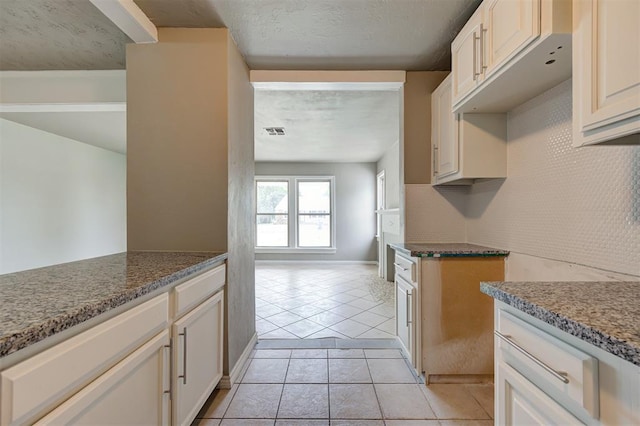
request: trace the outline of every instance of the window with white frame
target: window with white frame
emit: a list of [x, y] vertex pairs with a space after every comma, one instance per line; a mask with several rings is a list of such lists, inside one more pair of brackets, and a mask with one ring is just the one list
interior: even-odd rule
[[256, 177], [255, 185], [256, 191], [256, 248], [260, 251], [320, 251], [331, 250], [335, 251], [335, 224], [334, 177], [281, 176], [275, 177]]

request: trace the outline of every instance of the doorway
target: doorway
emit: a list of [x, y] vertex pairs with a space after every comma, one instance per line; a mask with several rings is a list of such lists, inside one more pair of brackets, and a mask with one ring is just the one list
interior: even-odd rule
[[[251, 78], [255, 91], [255, 131], [256, 197], [259, 201], [256, 216], [256, 326], [258, 339], [305, 339], [328, 338], [353, 339], [394, 339], [396, 334], [394, 284], [382, 278], [378, 266], [381, 259], [379, 245], [380, 211], [391, 207], [399, 210], [401, 172], [399, 154], [402, 131], [402, 94], [405, 72], [303, 71], [251, 71]], [[331, 181], [326, 203], [309, 201], [301, 192], [300, 182]], [[320, 244], [310, 244], [303, 238], [310, 224], [327, 234]], [[397, 194], [386, 195], [389, 182]], [[270, 191], [275, 182], [283, 187], [280, 191]], [[261, 192], [260, 184], [270, 189]]]

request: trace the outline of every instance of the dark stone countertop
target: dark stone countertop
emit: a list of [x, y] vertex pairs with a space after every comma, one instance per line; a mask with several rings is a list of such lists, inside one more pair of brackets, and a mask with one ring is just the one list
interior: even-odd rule
[[466, 243], [398, 243], [396, 244], [389, 244], [392, 248], [406, 256], [417, 257], [471, 257], [494, 256], [506, 256], [510, 253], [508, 251]]
[[580, 339], [634, 364], [640, 366], [640, 281], [636, 282], [483, 282], [480, 287], [481, 291], [505, 303]]
[[168, 285], [223, 261], [228, 254], [217, 252], [127, 252], [8, 274], [0, 275], [0, 357], [3, 357], [158, 289]]

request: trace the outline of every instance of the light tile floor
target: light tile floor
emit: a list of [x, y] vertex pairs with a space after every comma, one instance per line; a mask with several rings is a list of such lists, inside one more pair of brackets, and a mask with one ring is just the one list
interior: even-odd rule
[[424, 386], [414, 374], [398, 349], [274, 349], [256, 350], [245, 367], [241, 381], [229, 390], [215, 390], [193, 424], [198, 426], [267, 425], [347, 425], [414, 426], [422, 425], [437, 426], [488, 426], [493, 424], [493, 388], [492, 384], [462, 385], [444, 384]]
[[256, 263], [256, 328], [259, 339], [310, 339], [330, 337], [368, 339], [393, 338], [395, 334], [394, 284], [377, 277], [377, 266], [357, 264], [267, 263]]

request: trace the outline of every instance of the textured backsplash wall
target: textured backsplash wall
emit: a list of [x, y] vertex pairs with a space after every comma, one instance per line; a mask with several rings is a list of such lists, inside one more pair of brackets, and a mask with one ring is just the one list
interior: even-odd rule
[[[520, 253], [590, 266], [612, 271], [640, 276], [640, 146], [596, 146], [573, 148], [571, 133], [571, 80], [561, 84], [510, 112], [508, 124], [508, 178], [478, 183], [467, 189], [441, 191], [430, 188], [407, 188], [407, 224], [410, 217], [418, 215], [414, 207], [431, 203], [438, 205], [437, 212], [462, 210], [466, 226], [466, 238], [468, 242], [498, 247]], [[432, 224], [407, 230], [407, 241], [430, 240], [438, 233], [424, 231], [429, 228], [453, 231], [447, 227], [438, 227]], [[452, 207], [441, 207], [442, 200], [433, 194], [436, 190]], [[409, 194], [417, 193], [416, 201], [409, 203]]]

